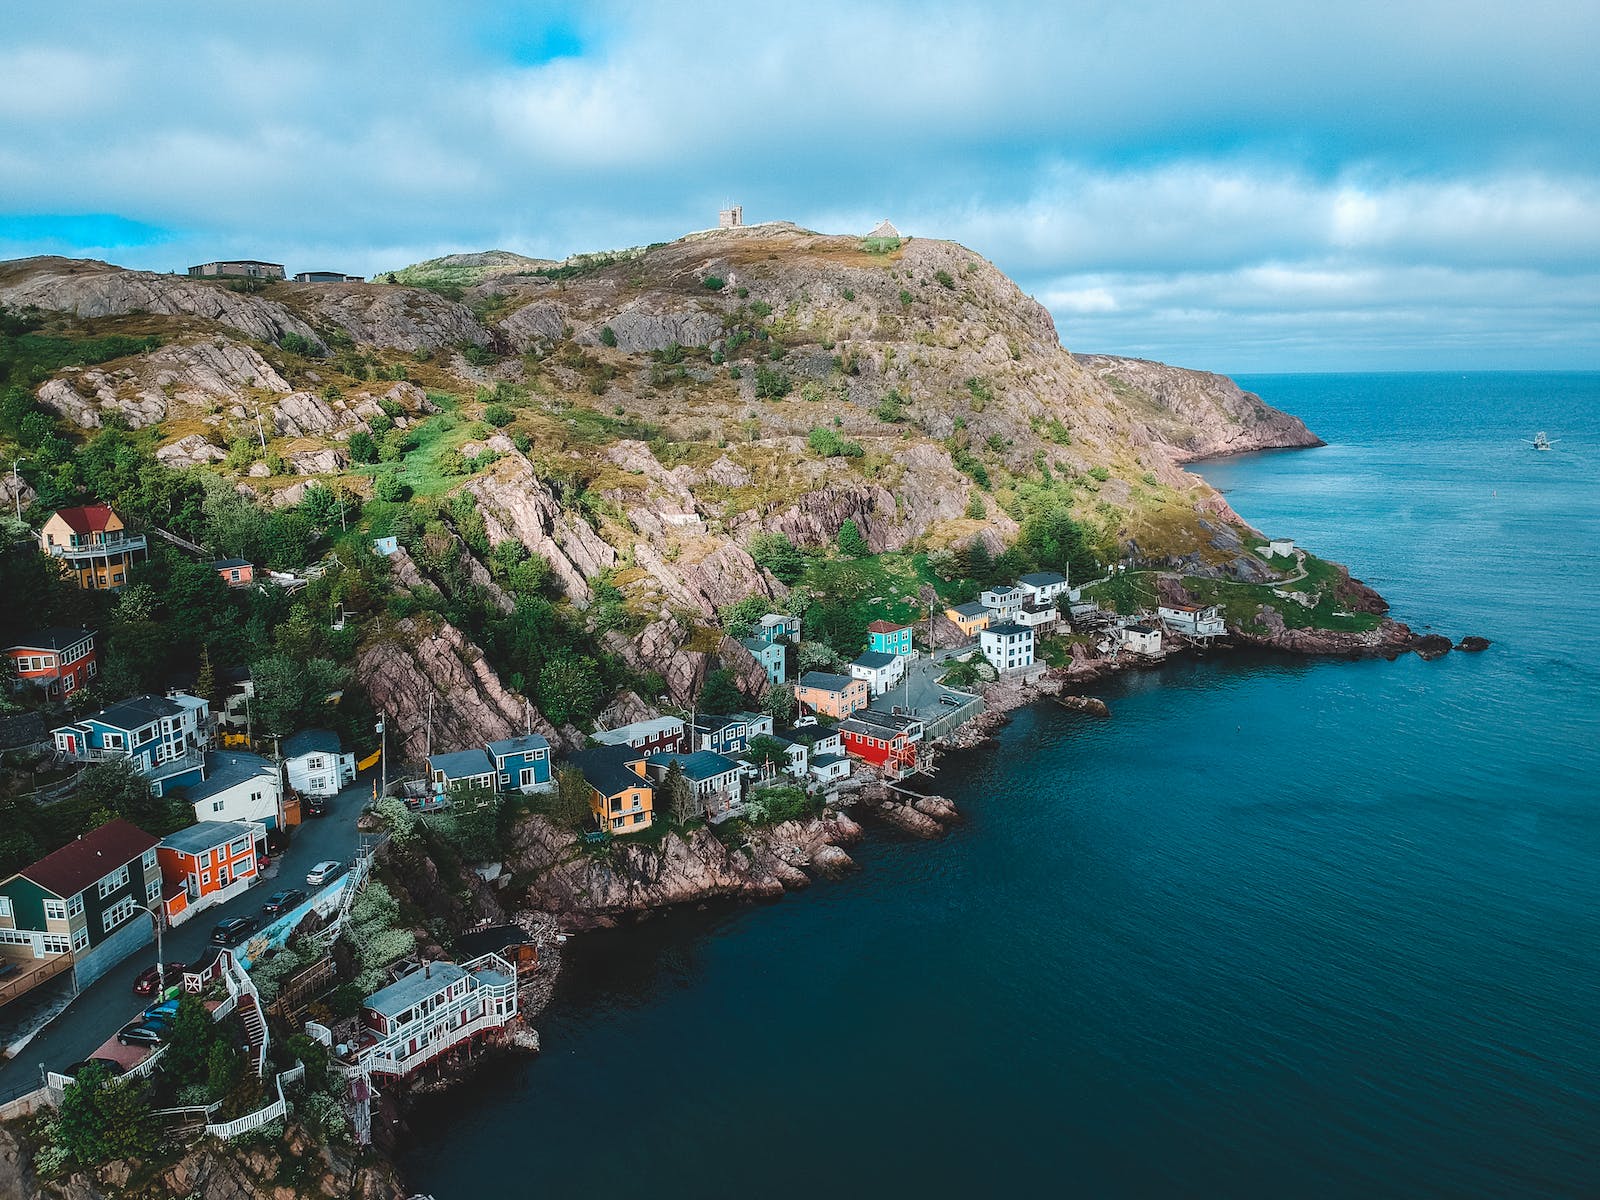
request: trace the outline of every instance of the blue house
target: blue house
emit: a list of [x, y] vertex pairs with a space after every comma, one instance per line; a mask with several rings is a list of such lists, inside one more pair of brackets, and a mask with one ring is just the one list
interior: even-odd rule
[[515, 738], [493, 742], [485, 747], [496, 771], [499, 790], [528, 793], [546, 790], [553, 785], [550, 747], [546, 738], [537, 734], [530, 734]]
[[777, 686], [783, 683], [785, 674], [786, 652], [785, 644], [780, 641], [768, 642], [758, 637], [740, 639], [741, 643], [751, 654], [762, 667], [770, 684]]
[[764, 615], [754, 631], [754, 637], [766, 644], [772, 644], [783, 641], [798, 641], [800, 633], [800, 617], [791, 615], [771, 613]]
[[150, 782], [152, 790], [159, 797], [169, 789], [200, 783], [205, 777], [205, 747], [212, 733], [209, 705], [205, 700], [176, 691], [168, 696], [145, 695], [122, 701], [52, 731], [55, 747], [63, 756], [84, 762], [124, 759], [130, 761]]
[[496, 778], [494, 764], [483, 748], [428, 756], [427, 761], [432, 807], [443, 806], [449, 802], [450, 793], [469, 788], [482, 788], [494, 791]]
[[909, 656], [914, 653], [912, 643], [912, 626], [885, 620], [878, 620], [871, 623], [867, 628], [870, 652], [898, 656]]
[[697, 720], [694, 729], [694, 750], [705, 750], [724, 755], [737, 754], [747, 749], [750, 736], [748, 723], [744, 718], [706, 715]]

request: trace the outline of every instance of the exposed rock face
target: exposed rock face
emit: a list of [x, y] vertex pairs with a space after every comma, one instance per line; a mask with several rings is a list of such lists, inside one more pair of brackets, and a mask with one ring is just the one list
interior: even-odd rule
[[672, 613], [665, 613], [631, 638], [617, 630], [608, 631], [603, 640], [606, 648], [620, 657], [631, 669], [642, 674], [655, 673], [662, 677], [668, 697], [680, 705], [688, 705], [698, 696], [708, 673], [720, 665], [734, 671], [739, 689], [748, 697], [759, 696], [766, 683], [764, 671], [744, 647], [732, 638], [715, 634], [714, 649], [690, 649], [687, 645], [695, 634]]
[[86, 317], [101, 317], [143, 312], [210, 319], [261, 341], [275, 342], [291, 332], [324, 346], [315, 329], [283, 305], [256, 295], [233, 292], [220, 283], [127, 270], [98, 261], [40, 257], [7, 264], [13, 269], [0, 276], [0, 302], [15, 307], [31, 305]]
[[388, 718], [390, 748], [399, 747], [410, 761], [419, 762], [427, 752], [430, 703], [432, 697], [432, 747], [435, 752], [463, 749], [515, 736], [526, 731], [526, 716], [531, 712], [533, 729], [558, 745], [582, 744], [581, 736], [557, 730], [535, 709], [526, 708], [523, 698], [506, 689], [478, 648], [448, 623], [436, 627], [416, 618], [406, 618], [359, 650], [352, 669], [377, 709]]
[[485, 520], [491, 546], [510, 538], [547, 559], [565, 594], [581, 601], [592, 595], [587, 580], [615, 564], [617, 553], [581, 517], [564, 511], [549, 488], [539, 479], [528, 459], [506, 438], [497, 434], [485, 443], [503, 456], [488, 473], [472, 480], [465, 488], [477, 501]]
[[592, 344], [598, 344], [600, 328], [609, 325], [616, 337], [617, 349], [626, 353], [642, 353], [663, 350], [674, 344], [685, 346], [706, 346], [724, 333], [723, 319], [720, 314], [695, 308], [685, 309], [659, 308], [648, 302], [640, 302], [599, 320], [581, 338]]
[[227, 453], [200, 434], [191, 434], [156, 450], [156, 458], [170, 467], [181, 468], [223, 461]]
[[[184, 1151], [145, 1186], [130, 1191], [131, 1164], [117, 1161], [92, 1173], [80, 1172], [58, 1180], [42, 1181], [33, 1171], [33, 1151], [10, 1126], [0, 1126], [0, 1194], [11, 1200], [125, 1200], [129, 1197], [187, 1197], [193, 1200], [339, 1200], [400, 1200], [409, 1194], [392, 1165], [381, 1159], [354, 1156], [327, 1145], [292, 1123], [280, 1143], [272, 1145], [221, 1143], [208, 1139]], [[293, 1187], [266, 1188], [265, 1182], [281, 1176], [282, 1168], [292, 1164], [297, 1168], [298, 1183]]]
[[1453, 646], [1449, 638], [1436, 634], [1427, 634], [1415, 638], [1411, 644], [1411, 648], [1424, 660], [1429, 661], [1442, 657], [1450, 652]]
[[1078, 354], [1073, 357], [1116, 391], [1132, 393], [1133, 398], [1143, 400], [1151, 433], [1170, 448], [1179, 462], [1270, 448], [1318, 446], [1324, 444], [1298, 419], [1266, 405], [1257, 395], [1243, 391], [1231, 379], [1211, 373], [1178, 368], [1144, 360], [1094, 354]]
[[1311, 656], [1392, 657], [1411, 649], [1415, 636], [1406, 625], [1386, 619], [1374, 630], [1351, 632], [1288, 628], [1276, 609], [1261, 607], [1256, 618], [1269, 631], [1264, 635], [1230, 627], [1230, 635], [1241, 644], [1278, 649]]
[[848, 856], [833, 849], [859, 839], [862, 830], [847, 815], [831, 812], [826, 815], [752, 831], [747, 849], [729, 849], [708, 829], [700, 828], [685, 836], [671, 832], [656, 848], [618, 840], [602, 853], [585, 853], [576, 834], [538, 815], [527, 817], [514, 828], [507, 866], [532, 878], [526, 898], [529, 906], [566, 916], [571, 924], [607, 924], [619, 916], [654, 908], [722, 897], [772, 897], [808, 883], [807, 868], [835, 872], [848, 866]]
[[406, 351], [433, 350], [458, 344], [489, 345], [494, 336], [481, 325], [466, 306], [420, 288], [334, 285], [320, 288], [309, 294], [309, 309], [318, 321], [336, 326], [358, 342]]
[[1492, 644], [1490, 640], [1479, 636], [1467, 636], [1462, 638], [1456, 647], [1457, 651], [1472, 653], [1481, 652], [1485, 650]]

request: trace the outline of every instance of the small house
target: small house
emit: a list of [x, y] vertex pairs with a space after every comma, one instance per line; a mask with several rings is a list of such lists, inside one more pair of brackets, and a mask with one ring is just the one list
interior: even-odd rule
[[906, 658], [896, 654], [868, 651], [849, 664], [852, 677], [866, 682], [872, 696], [882, 695], [904, 677]]
[[225, 584], [231, 588], [240, 588], [249, 587], [253, 582], [253, 565], [249, 560], [237, 558], [229, 558], [216, 561], [210, 564]]
[[375, 538], [371, 541], [373, 552], [382, 556], [389, 556], [394, 554], [399, 550], [398, 536], [389, 535]]
[[1121, 647], [1133, 653], [1149, 656], [1159, 655], [1162, 647], [1162, 632], [1156, 627], [1141, 623], [1124, 626], [1121, 631]]
[[334, 271], [303, 271], [295, 274], [293, 278], [296, 283], [356, 283], [365, 282], [364, 276], [352, 275]]
[[1019, 586], [1012, 585], [984, 590], [980, 595], [980, 602], [991, 614], [990, 624], [1010, 622], [1020, 612], [1027, 599], [1027, 593]]
[[841, 719], [865, 707], [870, 699], [870, 689], [866, 682], [851, 676], [814, 671], [803, 674], [795, 686], [796, 699], [802, 713], [809, 712]]
[[998, 672], [1003, 673], [1024, 669], [1034, 664], [1035, 636], [1032, 629], [1017, 623], [1004, 623], [990, 626], [980, 633], [980, 649], [985, 658]]
[[762, 668], [770, 685], [779, 686], [783, 683], [786, 671], [786, 647], [783, 641], [766, 641], [758, 636], [739, 639], [740, 642]]
[[285, 278], [285, 269], [283, 265], [259, 260], [222, 260], [191, 266], [186, 270], [189, 277], [208, 278], [219, 278], [234, 277], [281, 280]]
[[461, 1045], [501, 1033], [518, 1015], [517, 970], [499, 954], [489, 953], [462, 964], [429, 961], [363, 1000], [361, 1016], [365, 1031], [351, 1057], [370, 1074], [404, 1078], [429, 1061]]
[[1034, 630], [1037, 635], [1052, 628], [1059, 620], [1059, 613], [1054, 602], [1036, 603], [1028, 600], [1015, 614], [1012, 619], [1012, 623]]
[[490, 743], [484, 748], [494, 765], [498, 789], [503, 792], [515, 791], [527, 794], [550, 790], [554, 785], [549, 741], [541, 735], [530, 733], [522, 736]]
[[672, 765], [677, 764], [694, 797], [694, 815], [703, 815], [715, 823], [737, 814], [742, 808], [741, 764], [721, 754], [702, 750], [687, 754], [661, 754], [642, 761], [650, 778], [658, 785], [664, 781]]
[[496, 769], [487, 752], [482, 747], [457, 752], [431, 755], [427, 758], [428, 778], [433, 795], [438, 800], [443, 800], [451, 793], [473, 788], [496, 790]]
[[1028, 602], [1038, 605], [1053, 605], [1057, 598], [1068, 592], [1068, 581], [1065, 575], [1054, 572], [1037, 572], [1021, 576], [1017, 582], [1017, 586], [1022, 589]]
[[693, 729], [691, 749], [711, 751], [720, 754], [736, 754], [747, 749], [751, 735], [747, 720], [741, 716], [702, 715], [696, 722]]
[[945, 615], [954, 624], [969, 638], [975, 638], [981, 630], [987, 627], [990, 621], [990, 611], [980, 602], [974, 601], [946, 608]]
[[338, 736], [330, 730], [313, 730], [300, 731], [283, 742], [282, 749], [289, 786], [305, 796], [333, 797], [344, 787], [353, 782], [357, 773], [355, 754], [344, 750]]
[[635, 755], [631, 748], [609, 746], [575, 752], [566, 761], [580, 771], [591, 790], [590, 807], [600, 828], [613, 833], [631, 833], [648, 829], [653, 822], [654, 790], [646, 774], [646, 763], [654, 760]]
[[263, 829], [280, 829], [284, 826], [282, 781], [278, 766], [262, 756], [244, 751], [207, 751], [204, 757], [205, 778], [185, 786], [184, 797], [193, 807], [196, 820], [203, 822], [247, 822], [257, 824]]
[[236, 821], [202, 821], [163, 839], [156, 849], [163, 882], [163, 906], [168, 924], [179, 925], [205, 909], [226, 902], [254, 884], [258, 874], [257, 842], [264, 843], [265, 829], [257, 823]]
[[1295, 544], [1293, 539], [1285, 538], [1275, 538], [1268, 540], [1267, 551], [1269, 557], [1293, 557], [1295, 553]]
[[1158, 605], [1157, 616], [1166, 628], [1199, 640], [1208, 641], [1226, 633], [1226, 624], [1219, 607], [1214, 605], [1206, 606], [1174, 602]]
[[51, 515], [40, 529], [39, 539], [42, 552], [57, 561], [82, 590], [115, 590], [127, 584], [132, 566], [147, 559], [148, 549], [146, 536], [129, 534], [121, 518], [107, 505], [97, 504], [62, 509]]
[[733, 714], [734, 718], [743, 721], [746, 727], [747, 742], [761, 736], [776, 737], [774, 719], [768, 714], [743, 711]]
[[28, 633], [3, 652], [11, 661], [17, 688], [35, 687], [48, 699], [60, 699], [91, 684], [97, 675], [96, 631], [83, 627], [50, 627]]
[[852, 717], [839, 724], [838, 728], [844, 750], [848, 754], [892, 774], [901, 774], [915, 767], [917, 753], [916, 744], [909, 729], [903, 728], [891, 728]]
[[912, 625], [880, 619], [874, 621], [867, 626], [869, 652], [899, 656], [909, 656], [914, 654], [912, 639]]
[[153, 940], [153, 925], [146, 907], [161, 900], [162, 882], [157, 859], [158, 839], [119, 817], [94, 829], [0, 883], [0, 949], [9, 960], [22, 962], [70, 954], [79, 991], [124, 959]]
[[754, 631], [754, 636], [767, 643], [783, 641], [793, 642], [799, 640], [801, 628], [801, 617], [787, 614], [770, 613], [763, 616]]
[[665, 752], [675, 752], [683, 748], [685, 737], [685, 723], [681, 718], [666, 716], [624, 725], [613, 730], [596, 732], [592, 738], [603, 745], [631, 747], [645, 756]]

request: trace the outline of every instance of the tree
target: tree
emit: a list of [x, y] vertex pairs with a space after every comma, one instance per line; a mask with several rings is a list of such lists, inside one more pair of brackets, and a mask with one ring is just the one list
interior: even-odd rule
[[837, 542], [840, 552], [848, 557], [857, 558], [865, 556], [869, 553], [869, 548], [854, 519], [847, 519], [839, 528]]
[[568, 766], [559, 770], [557, 774], [557, 787], [551, 799], [549, 808], [550, 816], [559, 824], [575, 828], [585, 827], [591, 823], [593, 818], [592, 800], [593, 790], [580, 768]]
[[674, 760], [670, 763], [661, 787], [666, 810], [674, 822], [681, 825], [699, 814], [700, 810], [693, 787], [684, 774], [678, 762]]
[[593, 715], [603, 697], [603, 689], [598, 664], [589, 657], [563, 653], [545, 664], [538, 675], [537, 694], [539, 708], [550, 721], [558, 725]]
[[97, 810], [120, 817], [156, 836], [164, 836], [193, 823], [193, 810], [176, 795], [154, 796], [148, 781], [133, 763], [124, 758], [93, 763], [83, 770], [77, 792], [79, 797], [94, 804]]
[[727, 713], [740, 710], [746, 701], [738, 687], [733, 672], [725, 668], [719, 668], [708, 673], [700, 697], [700, 707], [702, 711], [713, 713]]
[[599, 335], [599, 339], [603, 345], [609, 348], [614, 348], [617, 344], [617, 336], [612, 328], [608, 325], [601, 327]]
[[216, 704], [216, 682], [208, 648], [202, 646], [200, 667], [195, 686], [194, 694], [203, 699], [215, 710]]
[[134, 1080], [111, 1080], [103, 1066], [90, 1062], [65, 1090], [53, 1131], [54, 1143], [82, 1166], [90, 1167], [109, 1160], [148, 1157], [159, 1147], [159, 1134]]
[[795, 547], [788, 537], [780, 533], [759, 533], [750, 540], [749, 551], [754, 561], [782, 582], [791, 585], [798, 581], [804, 573], [807, 565], [805, 556]]
[[[252, 665], [252, 680], [255, 693], [253, 708], [261, 729], [268, 733], [284, 736], [324, 721], [328, 696], [344, 686], [346, 673], [331, 660], [319, 657], [300, 658], [291, 652], [283, 652], [285, 648], [304, 649], [295, 645], [297, 639], [292, 635], [280, 639], [280, 652], [261, 659]], [[280, 635], [294, 623], [290, 622], [278, 629]]]
[[203, 1002], [195, 995], [185, 992], [180, 998], [177, 1012], [163, 1062], [163, 1069], [174, 1078], [184, 1083], [198, 1082], [203, 1072], [208, 1071], [211, 1049], [218, 1036]]
[[987, 508], [981, 496], [977, 493], [972, 493], [966, 511], [966, 516], [973, 520], [983, 520], [987, 515]]
[[762, 708], [764, 712], [773, 717], [775, 723], [786, 726], [792, 723], [796, 715], [797, 703], [793, 689], [786, 684], [780, 684], [769, 688], [763, 700]]
[[760, 735], [750, 741], [747, 752], [752, 762], [773, 772], [781, 772], [787, 768], [789, 761], [786, 746], [774, 737]]
[[357, 430], [352, 432], [346, 443], [350, 458], [354, 463], [368, 464], [377, 462], [379, 454], [378, 444], [372, 435], [366, 430]]
[[810, 671], [835, 671], [844, 665], [844, 658], [829, 645], [821, 641], [813, 639], [801, 643], [798, 656], [798, 669], [801, 674]]
[[751, 595], [719, 610], [719, 617], [728, 635], [735, 638], [742, 638], [750, 636], [756, 624], [769, 610], [769, 601], [758, 595]]

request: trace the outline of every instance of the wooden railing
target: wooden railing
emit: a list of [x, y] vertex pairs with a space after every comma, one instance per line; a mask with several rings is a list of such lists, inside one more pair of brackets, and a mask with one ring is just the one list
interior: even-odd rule
[[297, 1062], [294, 1066], [277, 1075], [275, 1082], [278, 1097], [276, 1101], [255, 1112], [225, 1123], [214, 1124], [208, 1123], [205, 1127], [205, 1133], [225, 1140], [250, 1132], [286, 1115], [288, 1110], [288, 1104], [283, 1091], [284, 1085], [298, 1082], [303, 1079], [305, 1070], [303, 1063]]

